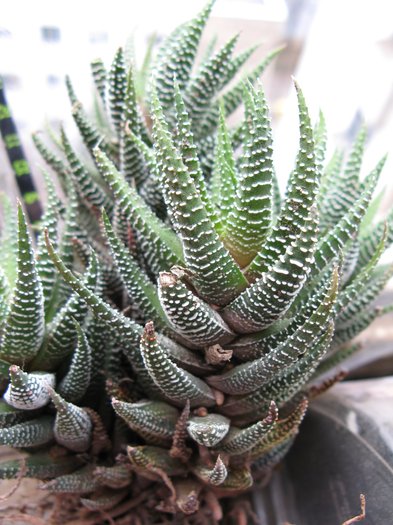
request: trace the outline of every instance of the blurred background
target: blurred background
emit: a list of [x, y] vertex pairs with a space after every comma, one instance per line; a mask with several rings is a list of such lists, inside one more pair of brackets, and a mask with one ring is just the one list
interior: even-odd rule
[[[329, 134], [329, 150], [350, 144], [363, 120], [367, 123], [369, 134], [363, 174], [372, 168], [383, 154], [393, 149], [393, 29], [390, 0], [375, 0], [371, 3], [350, 0], [217, 0], [203, 38], [203, 48], [216, 33], [218, 46], [235, 33], [240, 32], [238, 51], [258, 42], [260, 46], [248, 64], [249, 69], [269, 51], [282, 44], [286, 46], [262, 78], [272, 112], [275, 142], [275, 162], [282, 188], [293, 165], [298, 142], [296, 101], [291, 76], [296, 77], [302, 87], [314, 120], [322, 108], [326, 118]], [[70, 75], [78, 96], [87, 106], [93, 99], [89, 63], [99, 56], [109, 65], [117, 47], [130, 44], [132, 38], [137, 60], [141, 61], [149, 39], [154, 32], [159, 42], [178, 24], [191, 18], [204, 6], [206, 0], [143, 0], [99, 2], [90, 0], [36, 0], [32, 2], [13, 0], [3, 9], [0, 24], [0, 73], [3, 77], [8, 101], [20, 131], [26, 153], [37, 181], [40, 186], [39, 158], [35, 153], [30, 136], [33, 131], [64, 122], [72, 135], [70, 108], [64, 84], [65, 73]], [[393, 151], [382, 176], [381, 186], [386, 186], [384, 209], [393, 201], [392, 173], [393, 169]], [[9, 166], [2, 150], [0, 156], [0, 190], [14, 184]]]

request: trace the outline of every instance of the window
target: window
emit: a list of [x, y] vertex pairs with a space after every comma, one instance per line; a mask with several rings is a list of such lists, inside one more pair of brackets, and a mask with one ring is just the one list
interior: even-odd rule
[[12, 89], [20, 87], [21, 81], [20, 77], [18, 75], [12, 74], [3, 74], [2, 77], [4, 84], [5, 88], [8, 89], [6, 88]]
[[53, 74], [48, 74], [46, 78], [47, 82], [48, 85], [53, 86], [58, 85], [60, 82], [60, 78], [57, 76]]
[[11, 37], [11, 32], [7, 29], [3, 27], [0, 27], [0, 38], [7, 38]]
[[95, 44], [99, 44], [106, 43], [108, 39], [108, 35], [107, 32], [103, 31], [94, 31], [89, 34], [89, 39], [90, 43]]
[[47, 42], [59, 42], [60, 40], [60, 30], [58, 27], [50, 26], [43, 26], [45, 27], [41, 27], [41, 35], [43, 40]]

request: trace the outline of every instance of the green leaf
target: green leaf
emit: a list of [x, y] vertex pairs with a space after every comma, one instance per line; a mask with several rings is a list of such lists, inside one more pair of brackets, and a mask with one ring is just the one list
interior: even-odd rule
[[68, 75], [66, 75], [65, 80], [66, 87], [69, 100], [71, 104], [72, 105], [74, 105], [76, 102], [77, 104], [78, 99], [75, 92], [71, 79]]
[[373, 321], [385, 313], [381, 307], [371, 307], [364, 309], [357, 314], [353, 316], [339, 327], [336, 330], [333, 342], [333, 346], [341, 346], [347, 343], [353, 339], [369, 326]]
[[68, 455], [55, 457], [49, 452], [35, 452], [31, 456], [25, 457], [22, 460], [16, 459], [0, 462], [0, 479], [11, 479], [16, 478], [20, 475], [22, 464], [24, 468], [23, 473], [23, 477], [43, 480], [60, 476], [67, 474], [75, 470], [82, 465], [82, 460], [75, 455]]
[[206, 114], [211, 104], [213, 98], [223, 85], [230, 69], [231, 63], [231, 55], [238, 39], [238, 34], [229, 40], [222, 48], [205, 63], [201, 65], [200, 69], [196, 73], [191, 79], [184, 91], [184, 96], [185, 104], [194, 128], [202, 117]]
[[219, 375], [210, 376], [207, 380], [210, 385], [225, 393], [232, 394], [239, 394], [252, 392], [273, 379], [278, 374], [296, 362], [301, 355], [311, 350], [320, 338], [321, 331], [326, 330], [336, 298], [338, 289], [338, 271], [335, 267], [329, 287], [316, 311], [286, 340], [280, 345], [270, 351], [267, 355], [253, 361], [236, 366], [229, 371]]
[[95, 492], [87, 497], [81, 497], [80, 501], [83, 506], [90, 511], [95, 512], [103, 512], [112, 510], [124, 500], [125, 496], [128, 495], [128, 490], [119, 490], [103, 489], [101, 488]]
[[[64, 219], [64, 227], [61, 238], [59, 250], [67, 266], [72, 268], [74, 263], [74, 245], [75, 239], [81, 242], [86, 242], [86, 235], [79, 223], [81, 212], [80, 203], [74, 186], [71, 179], [68, 177], [67, 186], [67, 202]], [[59, 290], [54, 291], [53, 300], [58, 303], [63, 303], [69, 294], [69, 288], [61, 285]], [[59, 297], [56, 297], [56, 293], [58, 293]], [[55, 306], [53, 309], [56, 310]]]
[[147, 178], [140, 187], [139, 192], [143, 199], [161, 220], [166, 219], [166, 209], [159, 180], [159, 172], [153, 148], [149, 147], [126, 126], [126, 134], [128, 139], [133, 142], [138, 149], [144, 160], [148, 174]]
[[4, 272], [0, 266], [0, 333], [1, 335], [4, 325], [5, 321], [6, 321], [9, 309], [9, 303], [8, 305], [9, 300], [10, 290], [7, 279]]
[[343, 151], [336, 149], [322, 172], [322, 174], [319, 194], [318, 198], [320, 211], [322, 216], [324, 215], [324, 206], [326, 203], [326, 195], [330, 190], [335, 181], [339, 176], [342, 168], [344, 155]]
[[388, 232], [386, 240], [386, 247], [390, 246], [393, 242], [393, 211], [391, 211], [385, 219], [380, 221], [366, 232], [360, 232], [359, 241], [359, 253], [357, 265], [353, 273], [356, 275], [359, 271], [373, 256], [383, 234], [385, 228], [388, 227]]
[[106, 466], [97, 466], [94, 471], [94, 478], [102, 485], [116, 489], [121, 488], [128, 487], [131, 481], [132, 474], [130, 470], [126, 464], [116, 464], [113, 466], [108, 467]]
[[159, 300], [156, 286], [150, 281], [148, 277], [139, 267], [135, 261], [131, 256], [129, 251], [121, 242], [114, 233], [107, 215], [104, 212], [102, 218], [106, 234], [110, 247], [111, 252], [126, 289], [130, 297], [137, 305], [138, 309], [145, 318], [153, 320], [156, 325], [161, 327], [165, 326], [167, 322], [166, 317]]
[[371, 202], [367, 210], [360, 227], [361, 233], [367, 232], [372, 226], [373, 221], [379, 210], [381, 206], [382, 201], [386, 193], [386, 187], [380, 191], [380, 192]]
[[335, 177], [330, 180], [330, 184], [324, 197], [324, 201], [321, 203], [322, 213], [322, 228], [325, 230], [332, 228], [344, 215], [359, 197], [360, 189], [359, 175], [366, 136], [366, 131], [363, 127], [358, 135], [346, 166], [343, 172], [337, 171]]
[[[48, 237], [46, 238], [48, 251], [53, 262], [64, 279], [72, 288], [87, 304], [93, 311], [95, 316], [107, 326], [117, 338], [125, 355], [130, 362], [138, 378], [138, 382], [142, 385], [145, 392], [155, 399], [162, 397], [161, 392], [155, 384], [147, 371], [141, 354], [139, 350], [140, 335], [142, 330], [140, 326], [130, 319], [126, 317], [110, 306], [85, 286], [81, 280], [77, 279], [65, 265], [53, 249]], [[97, 260], [93, 252], [92, 255], [92, 269], [97, 265]]]
[[173, 81], [175, 77], [179, 85], [180, 89], [184, 89], [189, 79], [191, 71], [197, 51], [201, 35], [212, 7], [214, 1], [210, 1], [197, 17], [176, 29], [174, 33], [163, 43], [158, 54], [157, 60], [152, 75], [154, 83], [157, 87], [159, 94], [161, 103], [165, 109], [170, 108], [173, 102], [174, 94], [174, 85]]
[[328, 354], [317, 367], [315, 372], [314, 377], [317, 377], [328, 372], [330, 372], [354, 353], [361, 349], [362, 345], [360, 343], [351, 344], [342, 346], [328, 353]]
[[361, 184], [360, 188], [361, 192], [359, 197], [340, 220], [321, 240], [317, 248], [315, 256], [315, 261], [313, 265], [312, 272], [321, 271], [328, 263], [333, 258], [334, 258], [353, 237], [356, 233], [363, 218], [374, 191], [386, 159], [387, 158], [383, 158], [365, 179]]
[[320, 175], [315, 156], [315, 145], [309, 116], [303, 95], [299, 87], [295, 84], [297, 90], [300, 126], [300, 147], [296, 162], [296, 166], [289, 179], [286, 198], [282, 206], [280, 215], [277, 220], [262, 249], [251, 263], [246, 274], [252, 278], [260, 276], [270, 266], [276, 262], [279, 256], [285, 252], [287, 247], [299, 234], [308, 218], [310, 209], [316, 201]]
[[51, 167], [58, 178], [62, 188], [64, 191], [66, 188], [66, 180], [69, 174], [69, 170], [65, 162], [48, 148], [43, 141], [42, 141], [38, 132], [32, 134], [32, 139], [34, 144], [44, 160]]
[[156, 273], [163, 270], [168, 270], [172, 265], [181, 263], [182, 259], [182, 252], [179, 241], [173, 231], [163, 224], [152, 212], [142, 199], [133, 188], [129, 186], [110, 160], [96, 147], [95, 152], [96, 161], [103, 176], [110, 186], [122, 208], [124, 213], [132, 226], [138, 233], [139, 246], [151, 270]]
[[243, 152], [240, 161], [240, 168], [237, 183], [236, 193], [232, 207], [227, 216], [224, 233], [222, 237], [225, 245], [236, 260], [243, 267], [249, 264], [262, 247], [263, 242], [269, 231], [272, 219], [272, 180], [274, 171], [272, 157], [272, 141], [270, 123], [267, 104], [262, 89], [254, 90], [251, 85], [245, 92], [245, 109], [247, 126], [245, 132]]
[[224, 481], [219, 486], [220, 491], [223, 490], [225, 495], [228, 496], [232, 494], [235, 496], [241, 492], [247, 491], [253, 484], [253, 478], [250, 469], [251, 468], [247, 465], [239, 468], [231, 467], [228, 471], [228, 473]]
[[131, 132], [139, 138], [142, 134], [142, 130], [146, 135], [140, 114], [135, 92], [133, 66], [131, 66], [128, 73], [126, 90], [124, 104], [124, 115], [123, 119], [126, 127], [121, 136], [120, 150], [121, 162], [121, 171], [128, 182], [134, 181], [137, 187], [141, 186], [148, 176], [149, 176], [142, 153], [133, 139], [127, 132], [127, 127]]
[[180, 368], [170, 360], [166, 352], [157, 341], [154, 329], [153, 322], [146, 323], [144, 332], [141, 339], [141, 351], [145, 365], [150, 375], [156, 384], [162, 391], [164, 395], [177, 405], [183, 406], [188, 399], [191, 407], [198, 406], [205, 406], [207, 407], [215, 405], [215, 399], [213, 393], [207, 384], [202, 380]]
[[118, 415], [127, 423], [129, 427], [142, 437], [148, 444], [165, 445], [170, 445], [174, 435], [177, 421], [179, 417], [179, 411], [175, 408], [165, 403], [157, 401], [142, 400], [135, 403], [131, 403], [113, 399], [112, 404], [113, 408]]
[[274, 447], [259, 458], [253, 462], [253, 469], [255, 473], [263, 479], [271, 475], [273, 470], [284, 458], [288, 453], [292, 446], [294, 441], [294, 437], [290, 437], [288, 440], [281, 443]]
[[222, 100], [224, 107], [226, 117], [236, 110], [242, 101], [244, 88], [244, 83], [254, 84], [263, 73], [266, 68], [279, 53], [285, 48], [279, 47], [269, 52], [265, 58], [250, 72], [245, 73], [241, 79], [230, 89], [222, 95]]
[[138, 71], [136, 71], [135, 80], [135, 87], [137, 95], [140, 100], [144, 100], [146, 93], [146, 89], [148, 85], [148, 76], [151, 70], [152, 66], [153, 51], [157, 42], [157, 33], [153, 33], [148, 36], [147, 43], [145, 46], [145, 52], [142, 65]]
[[53, 440], [53, 424], [54, 420], [53, 416], [41, 416], [39, 418], [17, 424], [9, 428], [4, 428], [0, 429], [0, 445], [4, 445], [11, 446], [15, 448], [25, 448], [34, 447], [46, 444]]
[[84, 143], [89, 151], [92, 152], [99, 145], [100, 149], [110, 154], [117, 155], [117, 145], [109, 142], [107, 137], [102, 133], [88, 117], [81, 104], [78, 102], [72, 107], [72, 116], [77, 126]]
[[232, 426], [223, 440], [219, 443], [218, 448], [220, 452], [228, 453], [231, 455], [238, 455], [243, 454], [249, 451], [259, 444], [264, 438], [268, 434], [277, 426], [278, 411], [274, 401], [270, 405], [268, 414], [264, 419], [245, 428], [240, 429]]
[[213, 413], [209, 413], [202, 416], [191, 416], [187, 423], [187, 431], [190, 437], [199, 445], [211, 448], [219, 444], [228, 433], [230, 426], [230, 420], [222, 415]]
[[226, 77], [224, 81], [225, 84], [229, 84], [235, 77], [245, 63], [258, 48], [258, 45], [253, 45], [240, 53], [231, 60], [231, 63], [228, 69]]
[[104, 107], [106, 102], [106, 89], [107, 73], [103, 62], [99, 57], [91, 62], [91, 70], [94, 83], [98, 94]]
[[232, 329], [242, 333], [256, 332], [272, 324], [283, 316], [292, 304], [305, 282], [309, 273], [314, 260], [313, 257], [318, 239], [318, 222], [316, 206], [312, 206], [309, 212], [309, 216], [305, 219], [297, 239], [288, 246], [285, 253], [280, 256], [277, 262], [273, 265], [255, 282], [237, 297], [234, 301], [224, 308], [222, 315]]
[[84, 452], [90, 447], [92, 434], [92, 423], [91, 419], [84, 409], [66, 401], [52, 389], [48, 388], [49, 393], [56, 410], [56, 416], [54, 426], [54, 435], [57, 442], [70, 450], [77, 452]]
[[7, 287], [11, 288], [14, 286], [17, 275], [17, 255], [18, 251], [17, 234], [17, 223], [14, 210], [9, 199], [4, 193], [0, 192], [0, 200], [2, 215], [2, 226], [1, 231], [0, 244], [2, 255], [0, 263], [0, 266], [3, 271], [3, 275], [6, 279]]
[[55, 493], [72, 494], [76, 494], [79, 496], [82, 494], [90, 493], [100, 487], [100, 482], [93, 476], [94, 465], [90, 464], [70, 474], [63, 475], [45, 483], [39, 488]]
[[86, 336], [82, 330], [80, 324], [75, 321], [75, 326], [77, 333], [77, 345], [75, 350], [67, 373], [61, 381], [56, 391], [67, 401], [72, 402], [78, 402], [85, 394], [90, 384], [92, 372], [92, 350]]
[[325, 332], [316, 344], [290, 367], [282, 373], [274, 378], [259, 389], [249, 394], [238, 396], [231, 396], [227, 398], [225, 403], [221, 409], [222, 413], [234, 419], [239, 420], [237, 424], [243, 424], [245, 419], [248, 421], [256, 421], [259, 417], [266, 415], [269, 406], [268, 399], [273, 399], [278, 407], [282, 406], [296, 395], [305, 385], [312, 376], [316, 368], [326, 353], [330, 346], [332, 340], [334, 329], [334, 325], [331, 320]]
[[323, 114], [320, 110], [317, 122], [314, 129], [315, 149], [315, 155], [316, 163], [321, 174], [325, 157], [326, 149], [327, 137], [326, 122]]
[[47, 389], [48, 385], [54, 388], [56, 379], [54, 374], [39, 372], [31, 373], [27, 373], [21, 370], [19, 366], [15, 365], [11, 365], [9, 369], [10, 382], [6, 390], [3, 395], [4, 400], [12, 407], [22, 410], [36, 410], [48, 404], [50, 399]]
[[[339, 319], [344, 320], [352, 309], [355, 308], [355, 313], [365, 305], [368, 301], [363, 304], [360, 298], [366, 290], [367, 295], [369, 294], [370, 280], [372, 277], [377, 264], [384, 251], [387, 234], [387, 229], [385, 229], [381, 240], [373, 256], [367, 264], [362, 269], [356, 277], [340, 292], [336, 306], [337, 317], [336, 320], [340, 323]], [[369, 302], [372, 302], [372, 295], [371, 298]], [[355, 306], [356, 303], [359, 306]]]
[[55, 188], [48, 174], [43, 171], [47, 193], [47, 202], [45, 212], [42, 218], [40, 229], [40, 234], [37, 242], [36, 257], [36, 267], [43, 289], [45, 308], [45, 315], [49, 313], [50, 306], [56, 284], [56, 271], [49, 258], [46, 248], [43, 230], [47, 229], [57, 248], [57, 232], [60, 215], [63, 207], [56, 194]]
[[153, 132], [158, 161], [162, 175], [162, 186], [169, 215], [175, 229], [181, 240], [187, 269], [192, 273], [192, 282], [201, 296], [208, 301], [224, 304], [229, 301], [247, 285], [246, 281], [240, 270], [222, 244], [196, 187], [193, 180], [186, 169], [179, 153], [174, 145], [156, 96], [152, 100], [153, 108]]
[[31, 360], [38, 352], [44, 336], [44, 302], [42, 285], [37, 272], [30, 238], [21, 205], [18, 205], [18, 252], [17, 277], [10, 307], [4, 329], [2, 343], [0, 351], [0, 357], [11, 363], [23, 364]]
[[299, 427], [304, 417], [308, 407], [308, 400], [302, 400], [292, 412], [284, 419], [278, 420], [276, 424], [261, 439], [251, 450], [251, 456], [252, 460], [256, 460], [268, 452], [272, 449], [285, 442], [296, 435], [299, 431]]
[[195, 143], [191, 127], [191, 122], [186, 108], [179, 90], [177, 82], [175, 82], [175, 99], [174, 97], [175, 107], [176, 123], [174, 135], [174, 145], [177, 149], [181, 157], [185, 168], [193, 181], [201, 199], [212, 222], [217, 224], [217, 217], [212, 205], [206, 188], [204, 176], [201, 167], [198, 156], [198, 150]]
[[185, 465], [178, 459], [171, 457], [168, 450], [160, 447], [150, 446], [127, 446], [127, 454], [131, 464], [131, 468], [141, 475], [149, 477], [151, 479], [152, 474], [156, 472], [156, 478], [158, 478], [157, 472], [163, 472], [168, 476], [184, 475], [186, 471]]
[[61, 128], [61, 138], [64, 149], [64, 151], [70, 166], [70, 174], [80, 196], [87, 206], [92, 207], [97, 210], [103, 207], [110, 211], [113, 206], [111, 201], [104, 191], [94, 180], [88, 170], [79, 159], [72, 147], [65, 133], [63, 128]]
[[124, 132], [123, 128], [124, 124], [123, 115], [124, 111], [125, 97], [127, 86], [127, 75], [123, 49], [119, 48], [116, 53], [109, 72], [108, 78], [109, 88], [109, 94], [108, 98], [111, 117], [117, 136], [120, 137]]
[[173, 269], [173, 272], [161, 272], [159, 278], [159, 288], [158, 290], [160, 303], [175, 334], [179, 334], [187, 340], [201, 348], [204, 348], [214, 344], [223, 344], [233, 339], [235, 335], [229, 328], [218, 313], [212, 309], [209, 305], [198, 298], [180, 280], [182, 273], [180, 269]]
[[[82, 323], [86, 317], [87, 311], [87, 307], [84, 301], [75, 293], [70, 295], [69, 299], [58, 311], [55, 317], [47, 326], [46, 334], [44, 344], [41, 348], [39, 353], [33, 361], [32, 366], [37, 369], [46, 370], [55, 370], [64, 359], [72, 353], [77, 335], [75, 321]], [[93, 262], [88, 269], [83, 279], [83, 283], [90, 289], [94, 289], [97, 281], [97, 268]]]
[[[205, 137], [214, 132], [218, 125], [219, 119], [219, 109], [222, 105], [224, 115], [227, 116], [231, 115], [241, 104], [243, 100], [244, 87], [244, 83], [254, 84], [274, 58], [284, 49], [282, 47], [272, 51], [250, 72], [245, 73], [240, 80], [236, 82], [234, 86], [229, 89], [222, 95], [217, 98], [211, 105], [208, 112], [204, 116], [203, 122], [199, 124], [200, 130], [198, 137], [203, 136]], [[237, 62], [241, 56], [244, 56], [248, 52], [252, 51], [253, 47], [234, 59]]]
[[0, 401], [0, 428], [8, 428], [27, 419], [31, 418], [31, 413], [25, 412], [26, 411], [16, 409], [7, 404], [2, 398]]
[[236, 195], [237, 179], [237, 173], [231, 139], [226, 125], [224, 112], [221, 106], [220, 112], [216, 143], [214, 154], [214, 161], [210, 188], [212, 201], [215, 205], [218, 216], [221, 220], [221, 224], [217, 224], [216, 228], [221, 236], [223, 225], [225, 225], [229, 214], [232, 209], [234, 200]]
[[222, 485], [226, 479], [228, 474], [227, 468], [219, 455], [218, 456], [215, 465], [211, 468], [202, 463], [203, 462], [199, 463], [193, 468], [193, 472], [203, 481], [209, 485], [216, 486]]

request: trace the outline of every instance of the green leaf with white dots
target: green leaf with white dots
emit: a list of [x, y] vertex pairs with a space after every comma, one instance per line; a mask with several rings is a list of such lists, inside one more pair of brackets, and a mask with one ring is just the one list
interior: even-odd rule
[[227, 394], [239, 394], [252, 392], [273, 379], [277, 375], [296, 362], [300, 356], [311, 349], [319, 340], [322, 332], [328, 324], [336, 299], [338, 288], [338, 270], [335, 268], [327, 291], [316, 311], [286, 340], [280, 345], [270, 351], [267, 355], [253, 361], [239, 365], [227, 372], [220, 375], [210, 376], [207, 380], [210, 385]]
[[48, 388], [49, 393], [56, 410], [56, 416], [53, 430], [56, 441], [65, 447], [75, 452], [83, 452], [90, 448], [92, 436], [92, 422], [90, 417], [85, 410], [73, 404], [66, 401], [52, 389]]
[[108, 75], [109, 90], [108, 97], [109, 107], [112, 121], [118, 137], [119, 139], [124, 132], [123, 128], [124, 124], [123, 115], [124, 111], [125, 97], [127, 86], [127, 75], [123, 49], [119, 48], [116, 53]]
[[92, 372], [92, 351], [88, 341], [80, 325], [75, 320], [75, 326], [77, 334], [77, 345], [74, 351], [70, 365], [67, 373], [61, 381], [56, 391], [67, 401], [76, 403], [85, 395], [90, 383]]
[[90, 464], [70, 474], [62, 475], [43, 484], [40, 488], [54, 493], [69, 494], [75, 494], [79, 495], [92, 492], [100, 487], [99, 481], [94, 477], [93, 473], [95, 466]]
[[107, 72], [104, 65], [103, 61], [99, 58], [94, 60], [90, 63], [93, 80], [97, 92], [100, 97], [102, 103], [105, 107], [106, 99], [106, 92]]
[[174, 95], [174, 85], [173, 80], [176, 78], [180, 88], [183, 89], [189, 81], [191, 70], [193, 65], [201, 35], [212, 7], [214, 1], [210, 1], [197, 17], [176, 29], [174, 33], [166, 40], [164, 41], [158, 54], [156, 63], [152, 75], [154, 84], [156, 85], [159, 93], [161, 103], [165, 109], [170, 108], [173, 103]]
[[361, 192], [359, 197], [340, 220], [321, 240], [318, 245], [315, 255], [315, 260], [313, 266], [312, 271], [317, 272], [321, 272], [331, 259], [337, 256], [337, 255], [353, 237], [357, 232], [371, 199], [386, 159], [383, 158], [360, 185]]
[[15, 365], [11, 365], [9, 369], [9, 374], [10, 380], [7, 388], [3, 395], [4, 400], [12, 407], [22, 410], [35, 410], [41, 408], [49, 403], [50, 399], [46, 386], [54, 387], [56, 379], [54, 374], [39, 372], [28, 373], [21, 370], [19, 366]]
[[31, 360], [38, 352], [44, 336], [44, 302], [42, 285], [36, 268], [32, 246], [21, 204], [18, 208], [18, 252], [17, 277], [7, 318], [5, 324], [0, 352], [0, 357], [12, 363], [23, 364]]
[[242, 290], [246, 287], [247, 283], [242, 273], [221, 242], [197, 189], [182, 160], [180, 154], [174, 145], [157, 98], [155, 95], [152, 102], [153, 106], [153, 133], [158, 162], [162, 176], [162, 185], [165, 199], [171, 221], [182, 242], [185, 261], [188, 269], [192, 274], [192, 283], [204, 299], [221, 304], [227, 303]]
[[38, 274], [42, 284], [45, 306], [45, 314], [49, 313], [50, 306], [56, 284], [56, 270], [51, 262], [47, 252], [43, 232], [46, 228], [57, 247], [58, 235], [57, 233], [60, 216], [63, 207], [56, 194], [56, 190], [52, 181], [47, 173], [43, 171], [47, 193], [47, 202], [45, 212], [42, 218], [40, 233], [37, 243], [36, 256], [36, 266]]
[[222, 106], [220, 111], [216, 142], [214, 154], [214, 161], [210, 185], [211, 199], [215, 206], [218, 216], [221, 220], [221, 224], [217, 225], [219, 233], [222, 234], [223, 225], [225, 225], [228, 216], [232, 208], [236, 193], [237, 179], [237, 172], [230, 135], [225, 120]]
[[296, 240], [290, 244], [285, 253], [279, 257], [277, 262], [256, 281], [223, 310], [222, 314], [228, 325], [238, 332], [243, 333], [256, 332], [265, 328], [272, 324], [283, 316], [296, 298], [307, 278], [314, 260], [313, 256], [317, 245], [318, 237], [318, 220], [316, 206], [312, 206]]
[[116, 263], [117, 267], [130, 298], [138, 305], [138, 309], [145, 318], [153, 320], [156, 325], [162, 327], [166, 325], [166, 317], [163, 310], [157, 295], [157, 288], [150, 280], [146, 274], [141, 270], [127, 249], [115, 235], [111, 226], [109, 219], [105, 213], [103, 213], [103, 222], [106, 234], [110, 247], [112, 255]]
[[2, 253], [0, 264], [7, 286], [7, 287], [13, 288], [17, 275], [17, 259], [18, 255], [17, 232], [17, 226], [16, 215], [9, 199], [4, 193], [0, 192], [0, 199], [2, 220], [2, 224], [0, 240], [1, 253]]
[[238, 424], [242, 424], [244, 419], [248, 421], [256, 421], [261, 415], [265, 416], [269, 407], [268, 399], [273, 399], [278, 407], [282, 406], [300, 391], [311, 377], [319, 363], [325, 355], [331, 344], [334, 330], [334, 325], [331, 320], [324, 334], [320, 337], [318, 342], [310, 348], [308, 352], [285, 371], [274, 378], [259, 389], [249, 394], [238, 396], [229, 396], [220, 411], [224, 414], [239, 421]]
[[316, 201], [320, 178], [315, 155], [315, 146], [311, 124], [306, 104], [300, 88], [295, 84], [297, 90], [300, 126], [300, 147], [295, 168], [291, 174], [288, 184], [286, 198], [282, 206], [280, 214], [262, 249], [252, 261], [247, 271], [247, 275], [254, 279], [266, 271], [268, 267], [276, 262], [280, 255], [284, 253], [288, 245], [297, 237], [309, 215], [310, 208]]
[[263, 242], [270, 229], [272, 220], [272, 186], [273, 180], [272, 141], [268, 107], [261, 87], [256, 91], [249, 85], [245, 95], [246, 128], [242, 155], [240, 159], [240, 166], [235, 198], [231, 210], [227, 216], [224, 233], [222, 237], [225, 245], [232, 255], [242, 267], [246, 266], [260, 250]]
[[191, 407], [200, 406], [213, 406], [216, 402], [212, 391], [208, 385], [202, 380], [182, 369], [171, 361], [166, 352], [158, 342], [154, 330], [153, 322], [146, 323], [144, 332], [141, 339], [141, 351], [145, 365], [149, 373], [153, 380], [167, 398], [177, 405], [182, 406], [189, 400]]
[[[86, 317], [87, 311], [87, 307], [85, 303], [76, 293], [70, 295], [68, 300], [57, 313], [55, 317], [47, 326], [45, 340], [38, 354], [32, 364], [36, 369], [49, 370], [53, 370], [68, 356], [72, 353], [77, 335], [75, 325], [75, 321], [82, 323]], [[90, 289], [94, 289], [98, 277], [97, 268], [92, 264], [88, 269], [83, 279], [83, 283]]]
[[278, 445], [286, 441], [297, 434], [300, 425], [304, 417], [308, 407], [308, 403], [307, 400], [302, 400], [294, 410], [284, 419], [279, 420], [274, 427], [261, 438], [260, 442], [253, 447], [251, 451], [251, 457], [254, 461]]
[[53, 416], [43, 416], [39, 418], [19, 423], [9, 428], [4, 428], [0, 429], [0, 445], [4, 445], [11, 446], [15, 448], [28, 448], [46, 444], [53, 440], [54, 435], [53, 428], [54, 420]]
[[196, 73], [191, 79], [184, 91], [184, 98], [187, 110], [194, 128], [202, 117], [207, 113], [211, 105], [213, 98], [225, 83], [225, 81], [231, 66], [231, 56], [239, 36], [237, 35], [229, 40], [222, 48], [205, 63], [201, 65], [200, 69]]
[[97, 210], [104, 206], [109, 212], [112, 208], [112, 204], [108, 196], [105, 192], [93, 179], [86, 166], [82, 163], [73, 149], [65, 133], [63, 127], [61, 130], [61, 137], [66, 157], [70, 166], [70, 174], [80, 196], [87, 206]]
[[170, 405], [159, 401], [142, 400], [135, 403], [131, 403], [113, 399], [112, 404], [114, 410], [127, 424], [149, 444], [164, 445], [170, 445], [174, 435], [177, 421], [180, 415], [178, 410]]
[[159, 288], [158, 290], [160, 302], [169, 322], [175, 333], [180, 335], [198, 347], [204, 348], [214, 344], [223, 344], [233, 339], [235, 335], [226, 324], [218, 313], [212, 309], [210, 305], [206, 303], [193, 294], [179, 278], [182, 274], [181, 269], [173, 269], [173, 272], [161, 272], [159, 278]]
[[68, 455], [56, 457], [49, 453], [45, 452], [33, 452], [35, 453], [22, 459], [15, 459], [0, 462], [0, 479], [11, 479], [18, 478], [23, 467], [23, 477], [43, 480], [51, 478], [55, 478], [72, 472], [82, 465], [82, 460], [75, 455]]
[[[128, 182], [134, 182], [138, 188], [140, 187], [149, 175], [143, 155], [135, 142], [127, 132], [126, 127], [122, 131], [120, 146], [121, 170]], [[124, 123], [133, 134], [139, 137], [147, 133], [144, 129], [144, 125], [141, 118], [135, 92], [133, 67], [131, 64], [127, 78], [127, 84], [125, 96], [123, 117]]]
[[231, 427], [225, 438], [221, 441], [217, 447], [220, 452], [224, 452], [233, 455], [238, 455], [246, 453], [257, 445], [276, 425], [278, 414], [277, 408], [274, 402], [271, 402], [269, 409], [268, 414], [264, 419], [242, 429], [234, 427]]
[[125, 180], [105, 154], [98, 149], [95, 149], [95, 155], [97, 163], [102, 174], [114, 193], [118, 201], [122, 207], [124, 213], [131, 224], [138, 234], [138, 238], [139, 246], [149, 266], [154, 273], [169, 269], [172, 265], [181, 263], [182, 259], [182, 251], [179, 241], [173, 231], [166, 226], [158, 219], [133, 188], [127, 184]]
[[335, 226], [338, 222], [355, 202], [358, 198], [360, 193], [360, 185], [359, 176], [366, 137], [366, 131], [364, 127], [359, 132], [347, 163], [343, 171], [336, 171], [335, 176], [330, 179], [330, 184], [325, 192], [323, 201], [321, 203], [321, 226], [323, 231], [328, 230]]
[[230, 426], [230, 420], [220, 414], [210, 413], [202, 416], [191, 416], [187, 423], [187, 431], [190, 437], [197, 443], [202, 446], [209, 447], [214, 447], [220, 443], [228, 433]]

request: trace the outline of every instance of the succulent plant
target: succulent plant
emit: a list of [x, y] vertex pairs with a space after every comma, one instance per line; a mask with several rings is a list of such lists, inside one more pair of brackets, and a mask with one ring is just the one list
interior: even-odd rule
[[[243, 493], [257, 482], [266, 482], [293, 442], [311, 398], [341, 378], [336, 367], [359, 347], [351, 340], [390, 307], [374, 307], [374, 301], [392, 274], [393, 266], [378, 264], [384, 249], [393, 241], [392, 218], [375, 223], [376, 203], [372, 199], [384, 159], [362, 181], [359, 177], [366, 133], [362, 128], [344, 166], [341, 152], [325, 165], [326, 130], [322, 114], [313, 129], [301, 88], [296, 84], [299, 111], [300, 145], [284, 198], [280, 194], [272, 160], [272, 142], [268, 107], [261, 85], [254, 82], [276, 52], [271, 53], [256, 70], [223, 92], [253, 50], [233, 56], [236, 37], [208, 57], [192, 72], [200, 36], [211, 8], [211, 3], [194, 20], [179, 27], [162, 46], [151, 68], [143, 102], [137, 95], [135, 70], [119, 49], [108, 74], [99, 60], [92, 67], [96, 91], [96, 123], [82, 107], [68, 79], [73, 115], [90, 158], [78, 154], [62, 129], [55, 152], [36, 134], [36, 145], [58, 178], [66, 199], [64, 206], [47, 176], [48, 202], [34, 254], [22, 209], [18, 210], [17, 228], [8, 205], [2, 239], [0, 369], [4, 395], [0, 407], [0, 443], [25, 450], [24, 475], [44, 480], [43, 488], [53, 493], [75, 494], [86, 509], [145, 523], [164, 523], [184, 518], [187, 523], [218, 522], [222, 518], [219, 498]], [[0, 464], [1, 478], [17, 477], [22, 464], [15, 460]], [[244, 120], [234, 128], [227, 127], [227, 115], [244, 102]]]

